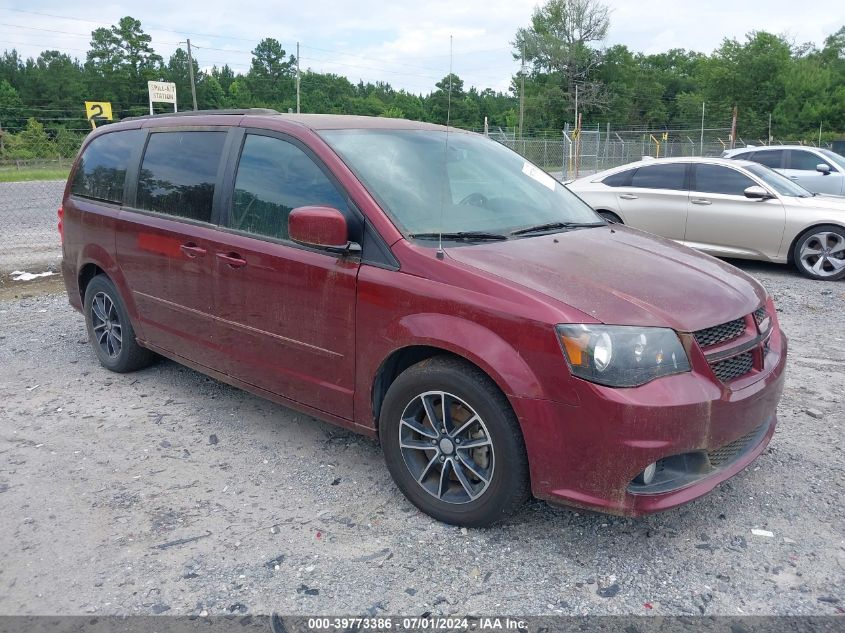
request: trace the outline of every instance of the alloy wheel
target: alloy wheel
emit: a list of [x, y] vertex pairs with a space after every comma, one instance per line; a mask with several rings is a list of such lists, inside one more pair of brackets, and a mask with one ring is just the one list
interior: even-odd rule
[[482, 419], [470, 405], [457, 396], [441, 391], [430, 391], [418, 395], [405, 407], [400, 423], [399, 443], [404, 462], [419, 486], [429, 494], [443, 502], [454, 504], [464, 504], [478, 499], [487, 489], [492, 479], [495, 464], [493, 446], [490, 435]]
[[92, 328], [97, 344], [109, 358], [117, 358], [120, 354], [122, 347], [122, 328], [118, 312], [112, 299], [105, 292], [98, 292], [93, 298], [91, 306], [91, 312]]
[[801, 247], [799, 257], [801, 265], [810, 273], [819, 277], [831, 277], [840, 273], [845, 267], [845, 238], [837, 233], [830, 231], [822, 231], [809, 236], [803, 243]]

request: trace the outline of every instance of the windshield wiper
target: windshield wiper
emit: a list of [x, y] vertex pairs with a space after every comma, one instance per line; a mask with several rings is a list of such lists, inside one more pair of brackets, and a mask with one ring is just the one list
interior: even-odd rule
[[483, 232], [475, 232], [470, 231], [466, 232], [449, 232], [439, 233], [435, 232], [411, 234], [409, 237], [416, 239], [437, 239], [441, 238], [445, 240], [478, 241], [499, 241], [508, 239], [507, 235]]
[[517, 230], [511, 232], [511, 235], [523, 235], [538, 232], [543, 232], [561, 229], [583, 228], [605, 226], [606, 223], [589, 223], [567, 222], [553, 222], [525, 228]]

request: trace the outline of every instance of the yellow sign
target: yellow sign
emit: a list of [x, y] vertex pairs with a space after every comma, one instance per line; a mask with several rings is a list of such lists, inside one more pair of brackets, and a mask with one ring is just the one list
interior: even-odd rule
[[668, 132], [664, 132], [662, 135], [662, 138], [664, 142], [668, 141]]
[[92, 127], [96, 127], [94, 120], [99, 119], [113, 120], [112, 108], [110, 102], [99, 102], [85, 101], [86, 117], [91, 123]]

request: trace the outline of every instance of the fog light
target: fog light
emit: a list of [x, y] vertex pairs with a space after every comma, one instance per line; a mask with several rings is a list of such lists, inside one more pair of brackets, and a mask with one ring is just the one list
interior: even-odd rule
[[655, 476], [657, 467], [656, 463], [651, 463], [635, 478], [635, 482], [639, 484], [646, 485], [650, 484], [653, 480]]

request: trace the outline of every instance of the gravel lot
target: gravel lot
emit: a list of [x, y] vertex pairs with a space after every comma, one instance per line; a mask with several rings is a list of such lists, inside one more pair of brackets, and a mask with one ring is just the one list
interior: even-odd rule
[[[780, 411], [780, 426], [769, 449], [748, 470], [692, 505], [637, 521], [572, 511], [532, 501], [519, 516], [493, 529], [468, 531], [436, 523], [407, 503], [390, 481], [376, 443], [251, 396], [168, 361], [132, 375], [113, 375], [98, 366], [87, 343], [82, 318], [70, 309], [55, 280], [0, 289], [0, 614], [192, 614], [207, 613], [460, 614], [840, 614], [845, 612], [845, 534], [843, 424], [845, 376], [845, 284], [810, 282], [785, 267], [740, 263], [774, 294], [791, 345], [788, 379]], [[754, 535], [752, 529], [770, 530], [772, 537]]]
[[41, 181], [0, 183], [0, 274], [16, 270], [38, 272], [57, 267], [61, 257], [61, 245], [56, 226], [57, 222], [56, 213], [61, 201], [66, 181], [60, 181]]

